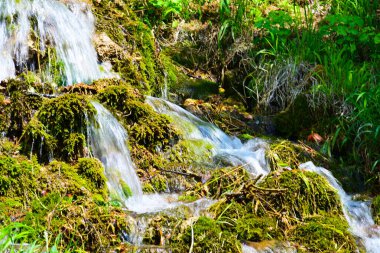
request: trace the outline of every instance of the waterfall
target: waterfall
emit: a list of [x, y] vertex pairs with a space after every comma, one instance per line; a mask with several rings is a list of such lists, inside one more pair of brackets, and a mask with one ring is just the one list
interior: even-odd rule
[[333, 186], [336, 190], [340, 197], [344, 214], [345, 217], [349, 224], [351, 233], [358, 238], [359, 238], [368, 253], [375, 253], [380, 251], [380, 228], [376, 226], [371, 215], [371, 211], [368, 202], [360, 201], [356, 201], [352, 199], [352, 197], [345, 192], [331, 172], [325, 169], [320, 167], [316, 167], [312, 162], [308, 162], [301, 165], [300, 164], [300, 168], [317, 173], [325, 177], [332, 187]]
[[229, 136], [217, 127], [198, 118], [181, 107], [163, 99], [151, 97], [147, 97], [146, 102], [154, 108], [154, 110], [160, 113], [168, 115], [173, 119], [173, 123], [179, 128], [184, 135], [185, 139], [190, 140], [200, 140], [207, 141], [213, 148], [212, 150], [214, 158], [221, 159], [233, 166], [242, 165], [251, 173], [255, 175], [266, 175], [271, 171], [265, 157], [265, 153], [268, 147], [266, 142], [258, 138], [249, 141], [243, 144], [238, 138]]
[[108, 73], [102, 72], [98, 64], [97, 55], [91, 41], [94, 30], [94, 18], [91, 12], [85, 3], [79, 1], [77, 2], [70, 0], [60, 2], [56, 0], [0, 0], [0, 81], [9, 78], [15, 77], [18, 71], [30, 70], [33, 71], [40, 67], [40, 55], [36, 57], [32, 55], [33, 50], [34, 52], [48, 58], [49, 63], [45, 70], [47, 76], [45, 77], [49, 82], [54, 75], [51, 64], [50, 54], [46, 52], [48, 47], [53, 47], [57, 56], [58, 64], [61, 68], [62, 73], [58, 73], [64, 76], [63, 85], [69, 85], [81, 82], [90, 82], [96, 79], [110, 76]]
[[93, 155], [99, 159], [103, 163], [105, 170], [105, 174], [108, 180], [107, 184], [112, 196], [115, 194], [121, 200], [125, 202], [129, 196], [128, 190], [125, 189], [126, 185], [129, 187], [132, 192], [132, 196], [138, 197], [142, 195], [142, 187], [135, 171], [135, 167], [131, 159], [129, 151], [126, 142], [128, 138], [126, 130], [110, 112], [100, 104], [96, 102], [91, 102], [97, 112], [91, 125], [89, 128], [89, 140]]

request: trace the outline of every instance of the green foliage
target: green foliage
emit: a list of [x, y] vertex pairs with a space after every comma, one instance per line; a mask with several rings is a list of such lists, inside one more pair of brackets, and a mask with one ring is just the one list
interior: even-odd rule
[[224, 48], [231, 40], [234, 41], [236, 40], [244, 28], [244, 22], [246, 18], [246, 14], [248, 5], [248, 1], [244, 0], [221, 0], [219, 3], [219, 10], [220, 20], [221, 26], [218, 35], [218, 44], [219, 48]]
[[166, 1], [160, 0], [149, 0], [149, 3], [153, 5], [155, 7], [161, 9], [162, 13], [162, 17], [161, 15], [162, 20], [164, 20], [170, 15], [177, 15], [181, 13], [183, 9], [183, 8], [186, 4], [187, 1], [185, 0], [170, 0]]

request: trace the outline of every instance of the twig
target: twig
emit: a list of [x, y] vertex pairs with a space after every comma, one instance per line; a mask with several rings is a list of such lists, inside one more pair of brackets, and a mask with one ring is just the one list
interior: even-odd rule
[[191, 173], [180, 172], [178, 171], [169, 170], [158, 168], [157, 169], [164, 172], [165, 172], [177, 174], [185, 176], [193, 177], [199, 179], [197, 180], [201, 180], [202, 178], [201, 176]]

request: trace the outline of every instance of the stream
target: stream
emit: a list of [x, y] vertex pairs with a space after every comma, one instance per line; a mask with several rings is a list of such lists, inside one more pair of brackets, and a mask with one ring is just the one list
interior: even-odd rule
[[[95, 29], [95, 20], [88, 5], [83, 2], [71, 0], [64, 1], [44, 0], [0, 0], [0, 81], [15, 77], [24, 71], [42, 71], [43, 82], [54, 82], [54, 76], [61, 76], [61, 85], [69, 85], [83, 82], [88, 83], [103, 78], [114, 77], [107, 65], [100, 62], [92, 42]], [[146, 217], [157, 212], [169, 212], [183, 206], [189, 209], [193, 217], [199, 217], [214, 201], [204, 198], [191, 203], [185, 203], [178, 200], [178, 194], [173, 193], [157, 194], [143, 194], [141, 183], [136, 173], [136, 167], [132, 161], [128, 147], [128, 133], [119, 121], [100, 103], [91, 101], [96, 113], [87, 130], [89, 146], [92, 155], [100, 160], [104, 166], [111, 198], [120, 202], [126, 210], [136, 215], [134, 230], [128, 237], [129, 242], [141, 246], [144, 232], [147, 227]], [[262, 139], [255, 138], [244, 143], [236, 137], [230, 136], [211, 123], [205, 122], [179, 106], [164, 99], [147, 96], [146, 101], [156, 112], [167, 115], [173, 119], [173, 124], [184, 133], [184, 140], [203, 141], [210, 151], [211, 159], [216, 169], [220, 164], [232, 166], [242, 166], [255, 177], [265, 177], [271, 170], [265, 154], [270, 145]], [[301, 165], [300, 169], [315, 172], [326, 178], [339, 195], [345, 217], [358, 244], [363, 246], [368, 253], [380, 253], [380, 229], [373, 220], [369, 201], [358, 201], [345, 192], [337, 180], [330, 171], [308, 162]], [[280, 247], [256, 249], [248, 245], [243, 245], [242, 251], [247, 253], [266, 252], [294, 252], [294, 249], [285, 249]], [[166, 73], [162, 93], [164, 98], [168, 98], [167, 75]], [[40, 57], [48, 57], [47, 66], [40, 66]], [[32, 35], [38, 37], [38, 42], [31, 40]], [[209, 155], [201, 152], [198, 155]]]

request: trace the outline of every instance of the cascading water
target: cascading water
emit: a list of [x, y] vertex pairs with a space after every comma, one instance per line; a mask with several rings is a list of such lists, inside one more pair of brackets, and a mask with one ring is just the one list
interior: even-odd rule
[[346, 193], [340, 185], [335, 177], [331, 173], [331, 172], [321, 167], [316, 167], [312, 162], [308, 162], [301, 165], [300, 164], [300, 168], [317, 173], [321, 175], [327, 179], [331, 186], [333, 186], [337, 191], [340, 197], [345, 217], [348, 222], [350, 226], [351, 233], [355, 236], [361, 240], [361, 242], [365, 248], [367, 253], [375, 253], [380, 252], [380, 227], [376, 226], [371, 215], [371, 211], [369, 205], [369, 203], [361, 201], [354, 201], [351, 196]]
[[96, 102], [91, 102], [97, 112], [94, 118], [94, 121], [89, 128], [89, 140], [93, 155], [99, 159], [103, 164], [105, 168], [105, 174], [108, 180], [108, 188], [110, 189], [111, 195], [115, 193], [120, 200], [125, 201], [128, 197], [123, 189], [123, 185], [127, 184], [132, 192], [134, 196], [138, 197], [142, 195], [142, 190], [140, 182], [136, 174], [134, 165], [131, 159], [129, 151], [126, 144], [128, 137], [126, 130], [123, 127], [109, 111], [100, 104]]
[[[214, 155], [224, 157], [233, 165], [244, 165], [254, 175], [262, 174], [264, 175], [268, 174], [270, 170], [265, 159], [265, 151], [267, 147], [266, 143], [257, 139], [249, 141], [243, 145], [238, 139], [230, 137], [213, 125], [205, 122], [178, 106], [162, 99], [148, 97], [147, 101], [157, 112], [169, 115], [174, 119], [174, 124], [182, 130], [185, 134], [187, 139], [206, 139], [214, 146]], [[326, 178], [331, 185], [336, 189], [340, 197], [345, 217], [349, 224], [353, 235], [359, 238], [368, 253], [376, 253], [380, 251], [380, 228], [374, 225], [374, 222], [371, 216], [371, 211], [368, 203], [359, 201], [354, 201], [343, 189], [339, 184], [336, 178], [326, 169], [314, 166], [311, 162], [300, 165], [300, 169], [305, 169], [319, 174]], [[259, 251], [247, 246], [243, 246], [243, 252], [285, 252], [284, 249], [273, 248], [269, 248]], [[289, 248], [290, 252], [295, 249]]]
[[[17, 71], [22, 71], [27, 69], [32, 71], [40, 67], [39, 59], [33, 59], [32, 51], [41, 51], [36, 54], [47, 55], [47, 47], [53, 47], [62, 66], [62, 74], [65, 78], [63, 85], [68, 85], [80, 82], [87, 82], [104, 77], [108, 77], [109, 74], [102, 72], [97, 59], [97, 54], [93, 46], [91, 41], [94, 30], [94, 18], [91, 12], [85, 3], [78, 1], [66, 1], [60, 2], [56, 0], [2, 0], [0, 3], [0, 81], [9, 78], [15, 77]], [[50, 69], [50, 58], [46, 71], [46, 79], [49, 80], [53, 74]]]
[[163, 99], [151, 97], [147, 97], [146, 101], [158, 112], [168, 115], [174, 119], [173, 121], [176, 126], [181, 129], [185, 135], [185, 139], [196, 140], [203, 140], [208, 142], [213, 148], [212, 150], [214, 157], [222, 160], [234, 166], [242, 165], [250, 172], [254, 175], [264, 175], [269, 174], [270, 170], [265, 157], [265, 152], [268, 147], [266, 142], [258, 138], [251, 140], [244, 144], [237, 138], [229, 136], [215, 126], [202, 120], [180, 107]]

